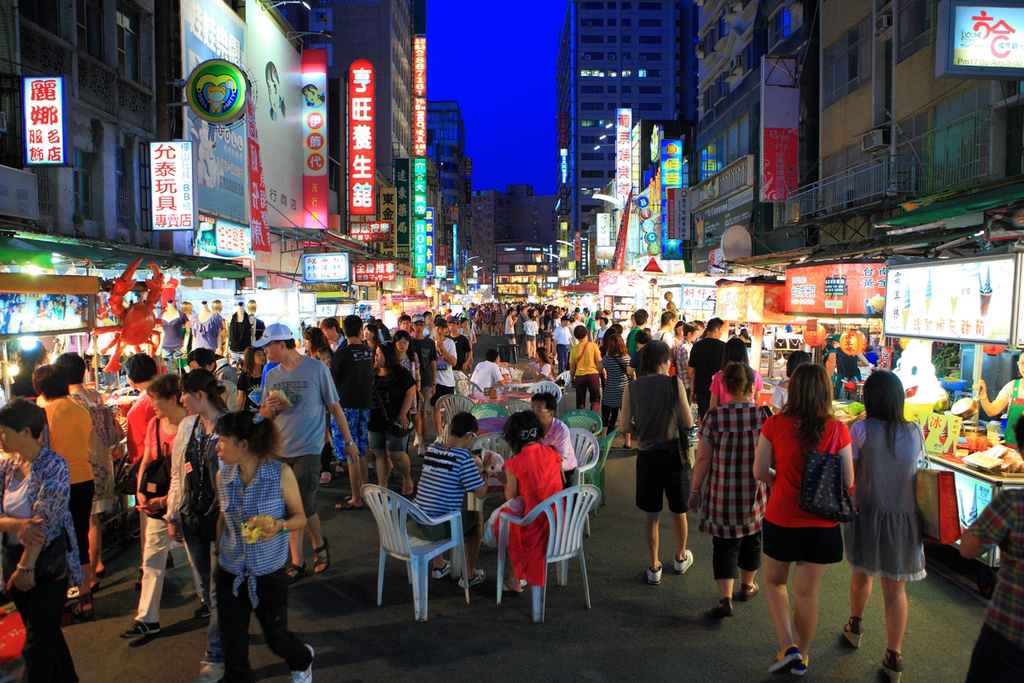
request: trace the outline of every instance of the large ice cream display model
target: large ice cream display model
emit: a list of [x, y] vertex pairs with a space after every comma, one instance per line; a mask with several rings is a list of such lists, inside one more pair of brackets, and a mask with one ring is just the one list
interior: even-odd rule
[[937, 403], [944, 399], [948, 399], [948, 395], [939, 383], [931, 359], [931, 342], [920, 340], [907, 340], [906, 347], [893, 372], [901, 381], [906, 392], [905, 407], [905, 417], [911, 421], [916, 421], [918, 415], [933, 413]]

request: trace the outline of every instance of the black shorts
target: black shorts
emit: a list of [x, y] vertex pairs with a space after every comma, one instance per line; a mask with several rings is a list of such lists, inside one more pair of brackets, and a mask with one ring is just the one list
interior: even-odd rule
[[642, 510], [650, 513], [661, 512], [663, 508], [663, 497], [667, 498], [669, 509], [672, 513], [681, 514], [688, 512], [688, 501], [690, 493], [692, 472], [688, 463], [684, 464], [678, 449], [670, 450], [640, 451], [637, 458], [636, 506]]
[[430, 400], [430, 406], [436, 406], [437, 402], [442, 396], [455, 394], [455, 387], [446, 386], [440, 384], [436, 384], [434, 394]]
[[783, 527], [774, 524], [765, 519], [763, 523], [763, 554], [781, 562], [807, 562], [817, 564], [827, 564], [838, 563], [843, 560], [843, 540], [839, 524], [831, 527]]

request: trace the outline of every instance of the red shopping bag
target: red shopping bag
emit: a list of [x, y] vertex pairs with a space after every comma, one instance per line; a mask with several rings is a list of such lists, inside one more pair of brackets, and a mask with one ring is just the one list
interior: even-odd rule
[[943, 470], [919, 468], [918, 476], [917, 499], [923, 522], [923, 533], [926, 540], [949, 544], [955, 543], [961, 536], [960, 519], [953, 472]]

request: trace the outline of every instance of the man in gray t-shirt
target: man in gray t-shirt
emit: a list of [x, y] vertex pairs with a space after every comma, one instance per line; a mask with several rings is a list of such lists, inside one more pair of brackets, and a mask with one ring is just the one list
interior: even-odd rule
[[[319, 573], [328, 567], [330, 560], [327, 540], [322, 537], [315, 502], [315, 494], [319, 481], [320, 455], [324, 445], [327, 411], [333, 416], [345, 440], [346, 457], [358, 459], [358, 452], [339, 402], [335, 385], [325, 364], [299, 354], [290, 329], [286, 325], [274, 324], [269, 326], [261, 339], [253, 343], [254, 347], [264, 349], [269, 362], [280, 363], [266, 374], [260, 413], [265, 419], [273, 419], [281, 435], [281, 448], [278, 459], [292, 468], [297, 480], [309, 531], [314, 547], [314, 572]], [[293, 579], [301, 577], [305, 572], [302, 544], [302, 529], [291, 531], [291, 564], [288, 568], [288, 576]], [[281, 395], [291, 404], [286, 408]]]

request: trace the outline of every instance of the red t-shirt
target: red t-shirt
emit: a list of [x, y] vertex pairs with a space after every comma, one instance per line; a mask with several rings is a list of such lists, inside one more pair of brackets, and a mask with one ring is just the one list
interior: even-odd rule
[[157, 449], [155, 443], [155, 436], [160, 422], [160, 418], [154, 417], [150, 422], [146, 430], [145, 443], [145, 447], [153, 452], [158, 456], [170, 457], [172, 448], [177, 434], [177, 430], [169, 433], [162, 428], [159, 428], [160, 436], [160, 448]]
[[127, 416], [127, 451], [131, 462], [136, 462], [143, 456], [145, 444], [147, 428], [150, 422], [155, 416], [155, 411], [152, 407], [148, 393], [143, 393], [135, 402], [129, 410]]
[[[832, 527], [838, 524], [801, 510], [798, 506], [799, 502], [805, 451], [809, 450], [801, 443], [795, 417], [781, 414], [767, 418], [760, 432], [772, 444], [775, 463], [776, 476], [764, 518], [773, 524], [784, 527]], [[839, 430], [836, 445], [836, 452], [852, 443], [847, 426], [829, 418], [822, 441], [813, 449], [824, 453], [830, 446], [835, 430]]]

